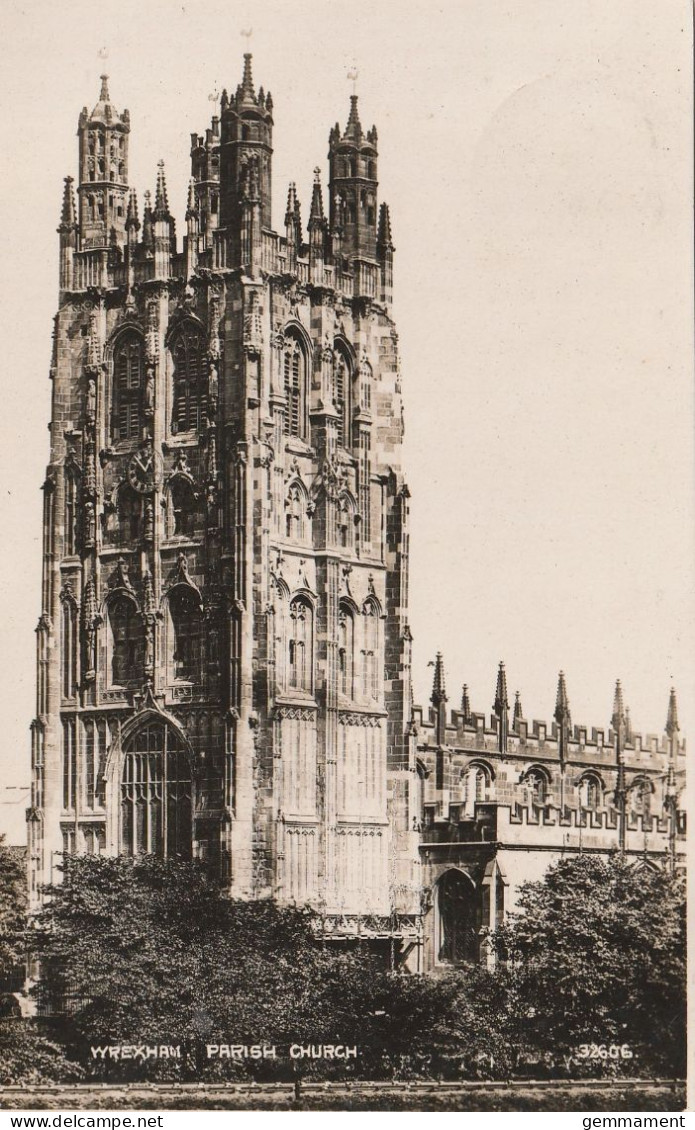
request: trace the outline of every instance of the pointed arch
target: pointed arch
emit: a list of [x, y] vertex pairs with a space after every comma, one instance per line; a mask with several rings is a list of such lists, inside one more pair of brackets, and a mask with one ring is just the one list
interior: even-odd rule
[[79, 550], [79, 531], [81, 482], [82, 478], [81, 472], [74, 458], [69, 458], [66, 462], [64, 468], [64, 556], [72, 556], [77, 554]]
[[355, 523], [357, 511], [357, 503], [350, 491], [342, 491], [338, 498], [338, 515], [337, 522], [339, 547], [350, 550], [354, 548], [355, 534]]
[[180, 537], [191, 538], [195, 536], [198, 510], [198, 501], [191, 476], [181, 473], [174, 473], [167, 481], [165, 488], [166, 532], [167, 538]]
[[462, 774], [463, 797], [464, 809], [466, 816], [473, 817], [475, 813], [475, 803], [483, 803], [491, 799], [492, 792], [495, 775], [493, 767], [486, 761], [479, 759], [472, 759], [465, 768]]
[[362, 615], [362, 650], [361, 694], [366, 700], [379, 701], [381, 694], [381, 682], [379, 674], [383, 666], [381, 660], [382, 640], [381, 607], [376, 597], [371, 595], [363, 602]]
[[355, 623], [356, 607], [353, 601], [343, 597], [339, 602], [338, 616], [339, 622], [338, 662], [339, 692], [345, 699], [353, 700], [355, 692]]
[[168, 683], [182, 682], [198, 684], [202, 681], [204, 629], [203, 612], [199, 593], [191, 584], [179, 583], [168, 590], [165, 599], [168, 614], [166, 620], [166, 650]]
[[123, 588], [117, 588], [109, 594], [105, 603], [107, 630], [107, 660], [106, 667], [108, 684], [113, 687], [127, 687], [142, 680], [145, 641], [144, 624], [134, 595]]
[[652, 803], [652, 798], [655, 791], [652, 781], [644, 774], [640, 774], [631, 782], [628, 791], [628, 801], [629, 809], [633, 815], [641, 815], [648, 818], [651, 815]]
[[551, 780], [549, 771], [543, 766], [534, 764], [528, 767], [522, 775], [521, 782], [528, 790], [530, 803], [541, 808], [547, 803]]
[[286, 436], [305, 439], [307, 435], [307, 407], [309, 380], [309, 360], [311, 352], [307, 345], [303, 328], [291, 321], [285, 328], [282, 355], [282, 378], [283, 390], [286, 402], [284, 425], [284, 432]]
[[289, 611], [287, 650], [287, 679], [288, 689], [313, 694], [314, 684], [313, 676], [314, 660], [314, 625], [315, 611], [313, 602], [306, 593], [302, 592], [293, 596], [290, 602]]
[[602, 804], [605, 791], [605, 786], [600, 774], [593, 770], [583, 773], [577, 782], [579, 801], [580, 807], [585, 809], [594, 810], [598, 809]]
[[344, 338], [338, 336], [334, 342], [333, 369], [333, 402], [337, 413], [336, 430], [336, 438], [339, 446], [350, 447], [351, 443], [351, 431], [354, 375], [355, 371], [355, 363], [354, 352]]
[[61, 689], [63, 698], [69, 700], [74, 699], [77, 692], [79, 673], [79, 629], [78, 604], [70, 584], [65, 584], [60, 594], [61, 615]]
[[141, 413], [145, 366], [145, 345], [142, 333], [134, 327], [128, 327], [120, 330], [111, 345], [112, 396], [111, 413], [111, 435], [113, 440], [139, 438], [141, 434], [142, 424]]
[[456, 867], [445, 870], [435, 883], [435, 959], [437, 964], [456, 965], [465, 962], [474, 962], [478, 960], [478, 937], [480, 913], [475, 882], [468, 873]]
[[289, 539], [296, 541], [303, 541], [307, 539], [308, 535], [310, 495], [300, 477], [294, 476], [288, 485], [285, 500], [285, 536]]
[[176, 433], [193, 430], [200, 430], [206, 417], [209, 390], [208, 353], [205, 331], [197, 319], [188, 317], [173, 327], [167, 336], [167, 343], [173, 361], [173, 405], [171, 425], [172, 432]]

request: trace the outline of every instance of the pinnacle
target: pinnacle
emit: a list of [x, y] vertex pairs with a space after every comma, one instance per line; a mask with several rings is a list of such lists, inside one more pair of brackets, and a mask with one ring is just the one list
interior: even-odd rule
[[508, 710], [509, 705], [504, 661], [499, 663], [498, 671], [495, 698], [493, 706], [496, 715], [499, 716], [504, 712]]
[[135, 189], [131, 187], [129, 195], [126, 220], [126, 227], [128, 228], [132, 227], [139, 229], [140, 225], [138, 216], [137, 199]]
[[255, 95], [252, 74], [252, 53], [244, 53], [244, 68], [241, 89], [243, 96], [249, 95], [255, 102]]
[[524, 719], [523, 710], [519, 691], [515, 691], [515, 699], [513, 719], [513, 726], [516, 728], [519, 722]]
[[187, 199], [186, 220], [197, 215], [195, 195], [195, 182], [192, 177], [189, 181]]
[[613, 728], [616, 732], [625, 725], [625, 713], [622, 688], [620, 680], [618, 678], [616, 685], [614, 694], [613, 711], [611, 722]]
[[158, 166], [157, 180], [155, 198], [155, 206], [154, 213], [157, 218], [168, 218], [169, 213], [166, 183], [164, 168], [164, 161], [160, 159]]
[[468, 721], [471, 717], [471, 708], [469, 694], [469, 689], [467, 684], [463, 684], [461, 710], [465, 721]]
[[556, 703], [554, 715], [556, 722], [560, 725], [565, 722], [570, 723], [570, 712], [564, 671], [559, 671], [558, 682], [556, 697]]
[[359, 144], [361, 141], [363, 133], [358, 110], [358, 96], [354, 93], [350, 98], [351, 107], [348, 121], [343, 139], [353, 140]]
[[76, 224], [76, 214], [73, 187], [73, 178], [68, 176], [64, 180], [64, 188], [61, 213], [61, 228], [73, 228]]
[[288, 194], [285, 218], [285, 224], [288, 225], [294, 221], [296, 206], [297, 208], [296, 186], [295, 182], [290, 182], [288, 190]]
[[101, 86], [99, 98], [99, 101], [104, 102], [110, 102], [110, 97], [108, 87], [108, 75], [103, 73], [100, 77], [101, 81]]
[[324, 222], [324, 215], [322, 195], [322, 190], [320, 180], [320, 170], [317, 166], [314, 171], [314, 180], [310, 216], [308, 226], [309, 231], [313, 230], [318, 227], [322, 226]]
[[442, 652], [437, 652], [436, 659], [433, 665], [434, 669], [433, 688], [431, 698], [434, 706], [438, 706], [447, 701], [447, 697], [445, 687], [445, 681]]
[[668, 708], [667, 720], [665, 729], [668, 736], [672, 737], [679, 731], [679, 727], [677, 709], [677, 703], [675, 687], [671, 687]]
[[377, 240], [378, 247], [393, 249], [389, 206], [383, 201], [380, 207]]

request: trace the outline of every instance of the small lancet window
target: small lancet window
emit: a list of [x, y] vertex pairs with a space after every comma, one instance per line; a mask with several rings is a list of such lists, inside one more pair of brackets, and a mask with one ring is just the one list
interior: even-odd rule
[[172, 593], [169, 602], [169, 608], [173, 632], [173, 641], [172, 662], [174, 679], [192, 682], [199, 682], [201, 677], [202, 620], [199, 600], [196, 593], [181, 586]]
[[109, 607], [109, 622], [111, 637], [111, 683], [115, 686], [126, 686], [140, 676], [143, 659], [143, 647], [144, 639], [142, 619], [133, 601], [126, 597], [121, 597], [112, 601]]
[[290, 618], [288, 648], [288, 683], [291, 688], [310, 693], [313, 689], [313, 610], [309, 602], [299, 597], [293, 600], [290, 605]]
[[286, 405], [284, 430], [286, 435], [299, 438], [305, 438], [306, 371], [307, 367], [304, 351], [297, 337], [288, 335], [285, 340], [285, 347], [283, 357], [283, 380]]
[[204, 421], [207, 406], [208, 392], [208, 379], [207, 358], [202, 334], [195, 325], [189, 324], [179, 331], [171, 345], [174, 364], [174, 407], [172, 423], [172, 430], [176, 432], [200, 429]]

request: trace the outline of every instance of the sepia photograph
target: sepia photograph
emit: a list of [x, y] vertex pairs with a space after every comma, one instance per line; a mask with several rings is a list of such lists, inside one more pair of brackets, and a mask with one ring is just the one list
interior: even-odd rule
[[0, 1111], [271, 1111], [616, 1112], [670, 1112], [661, 1125], [681, 1125], [686, 1103], [686, 762], [694, 699], [693, 10], [679, 0], [472, 0], [340, 5], [333, 0], [157, 0], [113, 6], [38, 0], [0, 13], [4, 50], [0, 111], [5, 168], [0, 197], [3, 349], [2, 749], [0, 767]]

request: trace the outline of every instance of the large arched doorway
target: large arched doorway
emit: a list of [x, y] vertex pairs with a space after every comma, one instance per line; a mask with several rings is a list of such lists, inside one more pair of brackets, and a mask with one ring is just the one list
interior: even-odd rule
[[166, 722], [154, 720], [140, 727], [124, 744], [121, 779], [120, 828], [121, 851], [128, 855], [150, 854], [190, 859], [192, 854], [192, 784], [190, 762], [182, 740]]
[[478, 960], [478, 915], [475, 896], [475, 891], [472, 881], [455, 868], [446, 872], [439, 881], [437, 889], [437, 929], [436, 936], [437, 962], [441, 964], [455, 964], [466, 961], [474, 962]]

